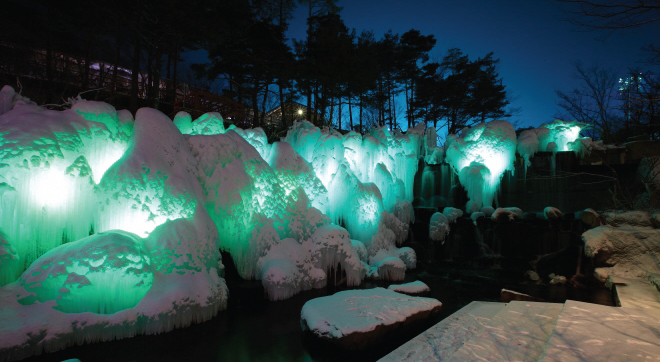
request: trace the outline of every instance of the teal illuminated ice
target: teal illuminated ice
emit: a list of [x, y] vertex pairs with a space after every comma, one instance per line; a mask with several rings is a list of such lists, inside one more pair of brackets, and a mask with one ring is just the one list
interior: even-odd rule
[[515, 158], [516, 146], [516, 136], [513, 126], [505, 121], [493, 121], [488, 123], [482, 123], [468, 129], [464, 129], [459, 136], [448, 135], [447, 142], [446, 160], [458, 175], [460, 183], [466, 188], [470, 201], [468, 205], [468, 213], [478, 211], [484, 206], [491, 206], [496, 195], [502, 175], [507, 170], [513, 171], [513, 162]]
[[36, 260], [21, 276], [20, 283], [28, 293], [19, 300], [22, 304], [31, 304], [37, 302], [55, 301], [55, 309], [68, 313], [76, 313], [89, 312], [101, 314], [111, 314], [121, 310], [134, 307], [144, 297], [151, 287], [154, 277], [148, 254], [141, 244], [141, 240], [134, 235], [122, 232], [111, 232], [98, 234], [54, 248]]
[[[132, 132], [132, 117], [125, 112], [118, 112], [110, 105], [100, 102], [75, 100], [71, 109], [63, 111], [52, 111], [26, 102], [14, 93], [12, 99], [12, 108], [0, 115], [0, 165], [0, 227], [21, 260], [13, 274], [19, 273], [40, 255], [64, 242], [78, 239], [88, 235], [93, 226], [96, 212], [94, 190], [95, 185], [106, 171], [128, 148], [128, 140]], [[5, 92], [5, 97], [13, 92]]]
[[98, 208], [98, 218], [95, 225], [97, 232], [116, 229], [132, 232], [141, 237], [146, 237], [153, 229], [167, 221], [182, 218], [189, 218], [194, 214], [198, 201], [202, 196], [202, 190], [199, 182], [195, 159], [189, 150], [186, 140], [167, 116], [155, 109], [143, 108], [136, 113], [134, 132], [128, 151], [106, 173], [97, 188]]
[[551, 151], [548, 147], [552, 142], [557, 146], [557, 151], [570, 151], [569, 144], [579, 138], [580, 131], [590, 126], [576, 121], [566, 122], [555, 118], [554, 122], [543, 124], [536, 129], [539, 142], [539, 151]]

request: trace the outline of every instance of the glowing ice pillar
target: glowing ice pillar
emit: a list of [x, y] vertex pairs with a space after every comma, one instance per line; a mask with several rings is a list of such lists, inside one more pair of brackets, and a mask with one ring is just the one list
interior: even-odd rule
[[448, 135], [447, 143], [446, 159], [458, 175], [460, 182], [467, 190], [470, 201], [466, 207], [468, 213], [486, 206], [492, 206], [493, 201], [499, 185], [501, 177], [506, 169], [513, 171], [513, 164], [516, 148], [516, 136], [513, 126], [505, 121], [491, 121], [493, 122], [479, 124], [472, 128], [463, 130], [460, 136]]

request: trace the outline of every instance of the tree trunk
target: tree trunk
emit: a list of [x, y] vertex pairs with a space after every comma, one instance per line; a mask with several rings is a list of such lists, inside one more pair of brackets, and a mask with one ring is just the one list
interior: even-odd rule
[[350, 130], [353, 130], [353, 121], [352, 110], [351, 97], [348, 97], [348, 102], [349, 118], [349, 122]]
[[342, 101], [341, 97], [338, 97], [339, 102], [338, 107], [338, 123], [339, 129], [341, 132], [342, 128]]
[[115, 97], [117, 86], [117, 80], [121, 51], [120, 33], [118, 30], [115, 39], [115, 50], [114, 67], [113, 74], [111, 80], [111, 98]]
[[363, 134], [364, 134], [363, 127], [363, 96], [364, 95], [360, 94], [359, 99], [359, 119], [360, 133]]
[[153, 95], [154, 101], [154, 108], [159, 110], [160, 100], [160, 89], [161, 77], [160, 73], [162, 69], [162, 60], [163, 56], [156, 48], [156, 62], [154, 72], [154, 97]]
[[[130, 110], [134, 115], [137, 111], [139, 106], [138, 102], [139, 88], [140, 58], [141, 53], [140, 44], [140, 38], [137, 30], [134, 30], [133, 60], [132, 69], [131, 85], [130, 96]], [[139, 14], [137, 17], [137, 23], [139, 23]]]
[[174, 62], [172, 82], [172, 91], [173, 89], [172, 98], [172, 104], [176, 103], [177, 97], [177, 80], [178, 56], [178, 44], [175, 48], [174, 58]]

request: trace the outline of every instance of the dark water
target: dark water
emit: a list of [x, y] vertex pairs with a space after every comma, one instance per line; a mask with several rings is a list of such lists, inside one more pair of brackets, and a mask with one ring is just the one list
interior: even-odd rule
[[[612, 306], [612, 297], [610, 291], [602, 288], [587, 288], [577, 289], [568, 287], [525, 283], [519, 271], [507, 271], [498, 269], [456, 268], [449, 266], [439, 266], [420, 271], [408, 271], [405, 282], [421, 280], [430, 286], [432, 291], [430, 296], [443, 302], [443, 309], [440, 315], [379, 345], [362, 352], [347, 352], [328, 344], [320, 342], [302, 332], [299, 321], [301, 308], [307, 300], [333, 293], [339, 289], [330, 288], [305, 292], [287, 300], [278, 302], [265, 302], [260, 282], [230, 282], [230, 301], [228, 309], [210, 321], [156, 336], [139, 336], [128, 339], [72, 347], [62, 351], [43, 355], [23, 360], [32, 362], [55, 361], [77, 358], [83, 362], [94, 361], [150, 362], [157, 361], [376, 361], [413, 337], [474, 300], [487, 301], [499, 301], [501, 288], [506, 288], [543, 298], [549, 302], [564, 302], [567, 298]], [[390, 285], [385, 282], [367, 282], [359, 288], [370, 288]]]

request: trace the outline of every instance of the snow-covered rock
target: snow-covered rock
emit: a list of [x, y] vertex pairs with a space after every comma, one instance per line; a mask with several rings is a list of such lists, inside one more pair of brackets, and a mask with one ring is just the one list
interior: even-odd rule
[[[522, 218], [522, 215], [518, 216], [520, 215], [514, 210], [512, 210], [508, 208], [497, 208], [492, 215], [492, 219], [499, 222], [509, 221], [513, 221], [513, 220]], [[519, 213], [522, 214], [522, 212]]]
[[389, 285], [387, 289], [400, 293], [413, 296], [419, 295], [430, 292], [430, 288], [426, 284], [421, 281], [415, 281], [410, 283], [400, 284], [395, 284]]
[[442, 213], [437, 212], [432, 215], [430, 220], [429, 227], [429, 238], [434, 241], [444, 242], [445, 237], [449, 234], [450, 228], [449, 223], [449, 219]]
[[563, 216], [562, 212], [559, 209], [552, 207], [549, 206], [544, 209], [544, 217], [547, 219], [553, 220], [562, 218]]
[[347, 349], [362, 349], [379, 342], [382, 338], [387, 338], [400, 329], [415, 322], [439, 313], [442, 304], [437, 300], [430, 298], [412, 297], [382, 288], [343, 291], [330, 296], [313, 299], [304, 304], [301, 313], [301, 325], [304, 331], [310, 331], [316, 336]]
[[530, 270], [529, 270], [524, 273], [525, 278], [526, 278], [532, 281], [539, 281], [540, 279], [539, 275], [534, 271]]
[[634, 211], [616, 211], [606, 212], [602, 214], [605, 224], [616, 226], [626, 224], [624, 225], [638, 226], [649, 227], [653, 226], [649, 212], [636, 210]]
[[596, 267], [596, 277], [604, 282], [609, 275], [618, 276], [626, 278], [646, 278], [651, 274], [660, 274], [660, 267], [658, 263], [660, 256], [660, 230], [647, 227], [638, 227], [627, 225], [616, 227], [605, 225], [587, 231], [581, 236], [585, 246], [585, 255], [593, 259]]

